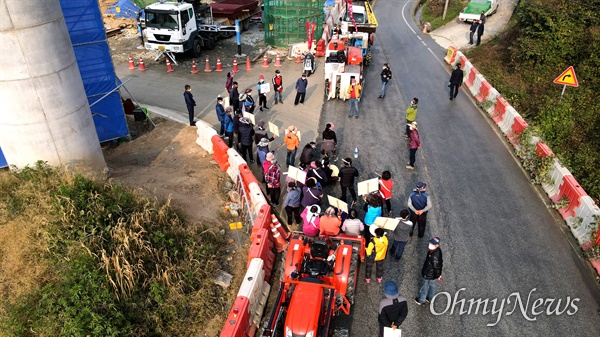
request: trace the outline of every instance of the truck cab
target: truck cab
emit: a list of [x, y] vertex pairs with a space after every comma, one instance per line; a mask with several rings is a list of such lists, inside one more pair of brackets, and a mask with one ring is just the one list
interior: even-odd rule
[[198, 36], [198, 24], [196, 20], [196, 14], [192, 5], [188, 3], [166, 2], [161, 2], [150, 5], [145, 8], [145, 31], [146, 39], [145, 48], [149, 50], [155, 50], [170, 53], [183, 53], [191, 49], [194, 56], [198, 57], [203, 45], [202, 39]]

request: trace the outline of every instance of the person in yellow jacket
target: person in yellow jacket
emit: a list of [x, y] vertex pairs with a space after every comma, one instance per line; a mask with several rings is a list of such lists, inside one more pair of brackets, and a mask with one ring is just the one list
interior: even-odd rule
[[[356, 119], [359, 118], [359, 113], [358, 104], [360, 97], [362, 89], [361, 85], [353, 78], [351, 83], [353, 83], [348, 87], [347, 94], [349, 95], [350, 99], [350, 105], [348, 117], [350, 118], [354, 115]], [[355, 114], [352, 112], [355, 111]]]
[[366, 248], [366, 266], [365, 273], [366, 283], [370, 283], [371, 280], [372, 268], [374, 262], [376, 266], [376, 274], [377, 280], [380, 284], [382, 281], [384, 260], [385, 260], [388, 247], [388, 241], [384, 234], [384, 230], [379, 227], [375, 229], [375, 236], [371, 238]]

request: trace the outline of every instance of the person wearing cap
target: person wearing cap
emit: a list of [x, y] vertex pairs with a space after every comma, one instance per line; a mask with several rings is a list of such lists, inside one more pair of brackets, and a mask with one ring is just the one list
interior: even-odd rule
[[339, 175], [340, 184], [342, 193], [341, 198], [342, 201], [346, 202], [347, 189], [349, 190], [352, 197], [352, 203], [350, 207], [353, 207], [357, 201], [356, 192], [354, 188], [354, 184], [355, 178], [359, 176], [358, 170], [352, 166], [352, 158], [345, 158], [342, 160], [343, 166], [340, 170]]
[[302, 219], [300, 216], [301, 194], [301, 189], [297, 187], [296, 182], [290, 181], [287, 185], [287, 193], [284, 202], [284, 207], [287, 217], [287, 222], [289, 226], [293, 225], [295, 219], [297, 225], [301, 224]]
[[421, 146], [419, 133], [417, 127], [417, 123], [418, 122], [414, 121], [409, 124], [410, 133], [409, 136], [409, 162], [405, 169], [413, 170], [416, 158], [416, 152]]
[[481, 41], [481, 37], [484, 33], [484, 24], [482, 20], [479, 20], [479, 24], [477, 28], [477, 41], [476, 45], [479, 46]]
[[243, 159], [246, 161], [249, 159], [251, 163], [255, 163], [254, 162], [252, 151], [253, 138], [255, 132], [250, 120], [248, 118], [242, 117], [239, 122], [238, 139], [238, 145]]
[[[268, 86], [269, 85], [265, 86], [266, 83], [264, 79], [264, 76], [262, 74], [259, 76], [259, 80], [257, 84], [257, 90], [259, 97], [259, 109], [262, 113], [263, 109], [263, 108], [268, 110], [266, 93], [268, 92]], [[260, 89], [262, 88], [263, 90]]]
[[456, 69], [452, 71], [448, 86], [450, 87], [450, 95], [449, 99], [452, 100], [457, 97], [459, 89], [462, 85], [463, 81], [463, 76], [464, 76], [463, 72], [461, 68], [461, 64], [457, 62]]
[[418, 98], [415, 97], [411, 102], [411, 105], [407, 108], [406, 113], [406, 122], [407, 124], [406, 129], [405, 138], [408, 139], [410, 135], [410, 131], [409, 124], [415, 121], [417, 116], [418, 110], [418, 105], [417, 107], [418, 102]]
[[257, 151], [257, 155], [256, 160], [258, 165], [262, 166], [262, 165], [266, 159], [267, 154], [270, 152], [269, 147], [269, 139], [265, 138], [261, 138], [261, 139], [257, 145], [256, 143]]
[[320, 214], [321, 210], [319, 205], [308, 205], [301, 214], [301, 217], [303, 221], [302, 230], [305, 235], [313, 237], [319, 235], [320, 225]]
[[220, 96], [218, 96], [217, 99], [217, 103], [215, 107], [216, 112], [218, 120], [221, 124], [219, 134], [221, 137], [225, 136], [225, 127], [224, 123], [225, 115], [226, 115], [225, 110], [222, 104], [224, 99]]
[[271, 158], [271, 165], [268, 169], [265, 175], [265, 179], [269, 192], [270, 201], [272, 206], [277, 207], [279, 206], [279, 198], [281, 193], [280, 188], [280, 178], [281, 172], [278, 164], [275, 158]]
[[294, 125], [288, 127], [287, 132], [284, 138], [284, 142], [286, 145], [287, 152], [286, 161], [286, 166], [294, 166], [296, 153], [299, 146], [299, 139], [296, 134], [297, 130]]
[[251, 95], [252, 91], [253, 90], [249, 88], [245, 90], [245, 95], [244, 93], [245, 98], [243, 104], [244, 110], [245, 112], [253, 114], [253, 113], [255, 109], [255, 101]]
[[435, 281], [437, 280], [442, 281], [441, 273], [442, 275], [443, 263], [442, 252], [440, 246], [440, 237], [434, 237], [429, 241], [428, 250], [424, 264], [421, 273], [423, 279], [419, 294], [415, 299], [415, 301], [418, 305], [422, 305], [431, 301], [435, 295], [436, 291], [435, 286], [436, 286]]
[[189, 120], [190, 126], [195, 126], [194, 115], [194, 108], [196, 105], [196, 103], [191, 92], [191, 86], [186, 84], [185, 86], [184, 97], [189, 116]]
[[479, 25], [479, 21], [477, 20], [473, 20], [469, 30], [469, 44], [473, 45], [473, 37], [476, 32]]
[[386, 237], [382, 228], [376, 228], [374, 232], [375, 235], [368, 240], [368, 244], [366, 248], [365, 255], [366, 255], [365, 259], [366, 263], [365, 270], [365, 277], [367, 285], [371, 281], [372, 269], [374, 262], [376, 266], [376, 277], [378, 282], [381, 283], [383, 274], [383, 266], [385, 259], [388, 247], [388, 241]]
[[351, 81], [351, 86], [348, 87], [347, 92], [349, 96], [349, 110], [348, 117], [350, 118], [354, 115], [356, 119], [359, 118], [359, 114], [358, 101], [359, 103], [362, 87], [354, 77]]
[[[418, 182], [415, 188], [411, 193], [408, 199], [407, 204], [411, 212], [410, 219], [414, 226], [419, 226], [418, 227], [418, 237], [421, 238], [424, 236], [426, 224], [428, 210], [431, 209], [432, 205], [429, 195], [425, 192], [427, 184], [423, 182]], [[410, 236], [413, 236], [414, 227], [412, 231], [411, 229]]]
[[310, 143], [306, 144], [302, 151], [299, 159], [300, 163], [301, 166], [307, 168], [309, 167], [311, 162], [318, 160], [318, 153], [316, 149], [316, 143], [314, 142], [308, 142]]
[[240, 102], [238, 88], [238, 84], [235, 80], [232, 85], [233, 85], [231, 90], [229, 94], [229, 98], [230, 106], [232, 106], [235, 112], [241, 111], [240, 106]]
[[393, 232], [393, 241], [392, 246], [390, 250], [390, 254], [395, 257], [396, 261], [399, 261], [402, 256], [405, 247], [410, 237], [410, 233], [413, 229], [413, 223], [409, 219], [410, 213], [408, 209], [403, 209], [400, 213], [398, 218], [395, 219], [401, 220], [396, 227]]
[[364, 225], [362, 221], [358, 217], [358, 212], [354, 209], [350, 209], [348, 217], [343, 223], [341, 228], [344, 233], [348, 235], [357, 236], [361, 235], [364, 230]]
[[[265, 122], [262, 120], [257, 123], [257, 127], [255, 128], [254, 141], [257, 146], [257, 150], [256, 159], [259, 166], [265, 158], [260, 158], [260, 151], [262, 150], [266, 156], [267, 151], [269, 153], [268, 147], [268, 143], [273, 141], [276, 137], [276, 135], [271, 136], [273, 137], [268, 137], [268, 133], [265, 129]], [[263, 139], [267, 141], [266, 145], [264, 144]], [[263, 141], [262, 148], [259, 144]], [[265, 149], [266, 146], [266, 151]]]
[[320, 223], [320, 236], [334, 236], [338, 235], [340, 231], [341, 221], [341, 211], [338, 210], [337, 215], [334, 207], [328, 207], [323, 216], [321, 216]]
[[321, 146], [321, 154], [329, 158], [331, 153], [333, 160], [335, 161], [337, 160], [336, 156], [336, 152], [337, 138], [335, 131], [333, 131], [334, 125], [332, 122], [326, 123], [325, 129], [322, 133], [323, 140]]
[[387, 170], [383, 172], [378, 180], [379, 184], [379, 192], [386, 205], [386, 211], [389, 217], [392, 215], [391, 200], [392, 196], [392, 192], [394, 184], [393, 180], [391, 180], [391, 173]]
[[379, 331], [379, 337], [383, 337], [384, 327], [395, 329], [401, 325], [406, 318], [408, 313], [408, 305], [405, 297], [400, 296], [396, 283], [392, 281], [386, 281], [384, 284], [383, 289], [385, 297], [380, 301], [378, 313]]
[[299, 103], [304, 104], [304, 101], [306, 93], [308, 82], [307, 78], [305, 73], [302, 73], [301, 77], [297, 80], [295, 87], [296, 93], [294, 104], [296, 107]]
[[329, 180], [326, 173], [322, 167], [322, 163], [319, 161], [312, 161], [310, 164], [310, 169], [307, 174], [307, 177], [311, 178], [312, 176], [316, 179], [319, 186], [324, 186], [329, 183]]
[[228, 139], [228, 145], [230, 149], [233, 145], [233, 138], [234, 125], [233, 120], [231, 114], [233, 109], [230, 106], [225, 109], [225, 115], [223, 119], [223, 121], [225, 132], [225, 139]]
[[282, 104], [283, 104], [282, 96], [283, 86], [282, 76], [281, 75], [280, 70], [276, 69], [275, 74], [272, 79], [273, 86], [274, 92], [274, 104], [278, 104], [278, 102]]
[[389, 81], [392, 77], [392, 73], [390, 69], [389, 68], [388, 63], [384, 63], [382, 72], [380, 73], [382, 84], [382, 90], [381, 95], [377, 98], [381, 98], [383, 99], [385, 97], [387, 85]]

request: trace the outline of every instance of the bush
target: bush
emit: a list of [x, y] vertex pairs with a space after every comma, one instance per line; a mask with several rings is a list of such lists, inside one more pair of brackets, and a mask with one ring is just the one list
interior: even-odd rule
[[451, 21], [456, 20], [460, 12], [465, 8], [468, 1], [466, 0], [450, 0], [449, 2], [447, 11], [445, 19], [442, 19], [445, 0], [428, 0], [423, 6], [421, 14], [421, 24], [428, 22], [430, 23], [432, 27], [431, 30], [436, 29]]

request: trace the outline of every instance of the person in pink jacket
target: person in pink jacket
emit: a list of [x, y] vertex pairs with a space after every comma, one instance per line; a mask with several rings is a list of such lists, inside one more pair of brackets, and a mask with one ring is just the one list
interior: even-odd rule
[[421, 146], [418, 129], [417, 128], [417, 123], [418, 122], [414, 121], [407, 125], [410, 127], [409, 149], [410, 153], [409, 158], [409, 165], [405, 166], [408, 169], [413, 171], [416, 158], [416, 152]]
[[310, 236], [318, 236], [320, 229], [320, 214], [321, 210], [318, 205], [312, 205], [305, 208], [301, 215], [303, 222], [302, 230], [305, 235]]

